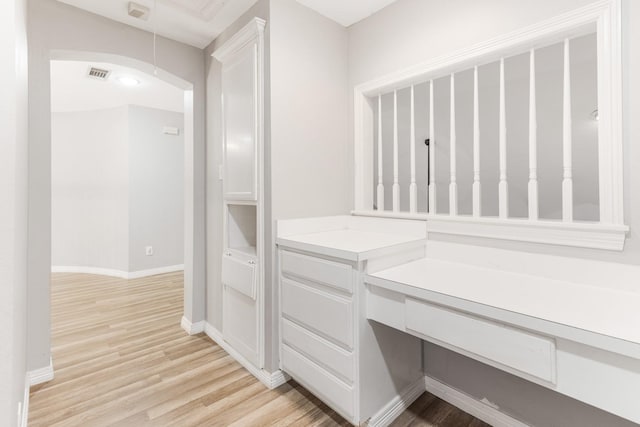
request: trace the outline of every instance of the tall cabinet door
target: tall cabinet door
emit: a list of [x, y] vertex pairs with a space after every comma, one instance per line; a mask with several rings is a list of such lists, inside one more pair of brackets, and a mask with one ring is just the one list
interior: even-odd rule
[[255, 42], [246, 46], [224, 63], [222, 72], [224, 128], [224, 187], [225, 199], [253, 201], [257, 200], [258, 186], [258, 150], [257, 131], [259, 127], [258, 104], [258, 88], [257, 75], [258, 47]]

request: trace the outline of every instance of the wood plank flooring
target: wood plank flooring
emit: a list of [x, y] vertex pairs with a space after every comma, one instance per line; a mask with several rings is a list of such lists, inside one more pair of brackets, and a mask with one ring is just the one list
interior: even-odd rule
[[[348, 426], [347, 422], [293, 380], [273, 391], [267, 389], [204, 334], [188, 336], [180, 327], [182, 312], [183, 278], [182, 273], [171, 273], [130, 281], [95, 275], [58, 273], [52, 275], [52, 333], [55, 380], [31, 388], [29, 426]], [[425, 394], [396, 420], [393, 426], [483, 427], [487, 425], [430, 394]]]

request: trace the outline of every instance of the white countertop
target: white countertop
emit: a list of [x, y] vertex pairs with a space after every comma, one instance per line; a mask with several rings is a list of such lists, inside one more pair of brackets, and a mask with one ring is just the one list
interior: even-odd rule
[[432, 292], [563, 325], [635, 343], [640, 343], [640, 290], [637, 292], [586, 285], [527, 274], [523, 274], [453, 262], [425, 258], [367, 276], [366, 282], [380, 287], [405, 293], [409, 291], [420, 299], [420, 292]]

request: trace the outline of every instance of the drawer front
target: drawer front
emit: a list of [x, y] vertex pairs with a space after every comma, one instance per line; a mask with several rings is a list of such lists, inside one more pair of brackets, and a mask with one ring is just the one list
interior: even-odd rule
[[255, 263], [250, 263], [251, 260], [242, 259], [232, 255], [224, 254], [222, 261], [222, 283], [255, 300], [256, 298], [256, 267]]
[[282, 369], [296, 380], [315, 394], [324, 402], [346, 418], [353, 422], [354, 414], [354, 389], [336, 378], [320, 367], [306, 358], [296, 351], [285, 345], [282, 345]]
[[353, 353], [345, 350], [321, 338], [309, 331], [283, 318], [282, 325], [282, 339], [283, 343], [291, 347], [349, 384], [352, 384], [354, 379], [354, 366]]
[[281, 267], [284, 274], [291, 275], [333, 287], [345, 291], [349, 293], [353, 293], [353, 276], [351, 266], [318, 258], [290, 252], [286, 251], [281, 251]]
[[509, 327], [470, 315], [420, 301], [407, 298], [406, 305], [406, 325], [407, 329], [417, 332], [426, 338], [436, 340], [479, 360], [487, 362], [502, 369], [506, 367], [517, 371], [551, 383], [555, 383], [556, 374], [556, 355], [555, 340]]
[[353, 349], [353, 306], [350, 300], [307, 286], [286, 278], [282, 278], [281, 283], [282, 312], [284, 316], [297, 322], [332, 341], [344, 345], [349, 349]]

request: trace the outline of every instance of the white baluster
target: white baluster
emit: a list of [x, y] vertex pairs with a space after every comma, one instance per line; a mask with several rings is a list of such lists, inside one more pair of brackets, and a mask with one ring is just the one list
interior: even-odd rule
[[429, 202], [429, 214], [437, 214], [437, 208], [436, 186], [435, 161], [435, 137], [434, 91], [434, 83], [431, 79], [429, 85], [430, 89], [429, 112], [429, 137], [430, 141], [429, 146], [429, 184], [428, 188]]
[[535, 63], [535, 50], [531, 48], [530, 55], [529, 114], [529, 171], [528, 198], [529, 220], [537, 220], [539, 216], [538, 197], [537, 159], [537, 113]]
[[505, 90], [505, 70], [504, 57], [500, 61], [500, 90], [499, 113], [499, 198], [499, 218], [508, 218], [508, 194], [507, 171], [507, 149], [506, 126], [506, 113]]
[[398, 125], [397, 102], [397, 91], [394, 91], [394, 120], [393, 133], [394, 131], [393, 140], [394, 172], [393, 195], [393, 212], [399, 212], [400, 208], [400, 195], [399, 176], [398, 153]]
[[449, 197], [449, 215], [458, 215], [457, 178], [457, 172], [456, 143], [457, 145], [456, 136], [455, 103], [455, 75], [451, 73], [450, 82], [450, 174]]
[[572, 124], [571, 93], [570, 62], [570, 53], [569, 38], [564, 41], [564, 64], [563, 117], [563, 172], [562, 195], [562, 215], [563, 221], [568, 222], [573, 221], [573, 191], [572, 168]]
[[480, 139], [479, 116], [479, 94], [478, 69], [477, 65], [474, 69], [474, 102], [473, 106], [474, 110], [473, 121], [473, 162], [474, 174], [472, 190], [473, 192], [473, 217], [481, 217], [481, 193], [480, 170]]
[[383, 145], [382, 140], [382, 97], [380, 94], [378, 97], [378, 174], [377, 197], [377, 210], [382, 211], [384, 210], [384, 194], [383, 171], [383, 153], [382, 149]]
[[415, 145], [415, 110], [414, 87], [412, 84], [410, 95], [410, 146], [411, 177], [410, 190], [410, 213], [417, 213], [417, 195], [416, 172]]

